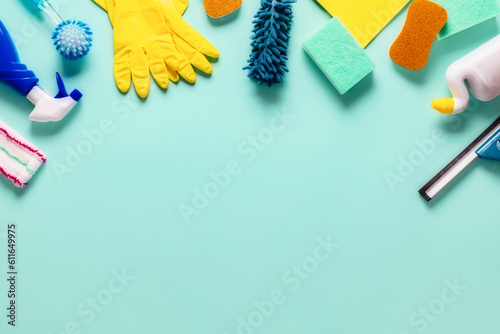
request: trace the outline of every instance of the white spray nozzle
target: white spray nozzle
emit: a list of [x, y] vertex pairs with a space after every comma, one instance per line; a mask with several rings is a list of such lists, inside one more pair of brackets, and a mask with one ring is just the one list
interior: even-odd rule
[[27, 94], [26, 98], [36, 106], [28, 118], [33, 121], [40, 122], [60, 121], [70, 112], [80, 99], [82, 95], [78, 90], [74, 90], [71, 94], [68, 95], [65, 89], [63, 82], [58, 73], [56, 75], [59, 90], [59, 94], [54, 97], [50, 96], [47, 92], [37, 85]]

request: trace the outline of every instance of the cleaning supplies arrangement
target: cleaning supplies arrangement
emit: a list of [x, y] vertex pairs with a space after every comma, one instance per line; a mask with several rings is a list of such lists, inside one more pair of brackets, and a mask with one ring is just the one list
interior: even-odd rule
[[[446, 80], [453, 97], [439, 99], [432, 102], [432, 107], [442, 113], [447, 114], [458, 114], [466, 110], [470, 102], [469, 90], [477, 100], [488, 102], [500, 96], [500, 35], [499, 35], [489, 41], [451, 65], [446, 72]], [[469, 84], [467, 89], [466, 82]]]
[[208, 74], [212, 73], [212, 66], [206, 57], [216, 58], [220, 56], [217, 49], [182, 18], [182, 14], [186, 8], [187, 2], [175, 0], [123, 0], [119, 1], [109, 0], [93, 0], [107, 11], [114, 30], [114, 41], [115, 55], [114, 66], [115, 80], [120, 91], [126, 92], [130, 89], [131, 77], [137, 93], [142, 99], [148, 96], [150, 85], [150, 71], [159, 86], [165, 90], [168, 86], [170, 80], [175, 82], [179, 80], [179, 75], [192, 84], [196, 81], [196, 76], [192, 66]]
[[439, 193], [449, 184], [474, 161], [478, 158], [500, 161], [500, 117], [493, 124], [474, 141], [459, 155], [418, 192], [428, 201], [434, 198]]
[[360, 81], [374, 70], [375, 65], [361, 46], [338, 18], [332, 18], [328, 24], [316, 33], [303, 44], [303, 48], [328, 78], [338, 91], [342, 95], [352, 88]]
[[35, 105], [34, 109], [29, 116], [29, 119], [38, 122], [60, 121], [68, 114], [81, 98], [82, 94], [77, 90], [75, 90], [69, 94], [67, 93], [62, 80], [56, 72], [56, 76], [59, 92], [55, 97], [51, 96], [38, 85], [38, 79], [33, 72], [27, 69], [26, 65], [21, 63], [14, 43], [9, 33], [2, 22], [0, 20], [0, 81], [8, 85]]
[[256, 81], [259, 85], [264, 83], [270, 86], [285, 82], [284, 75], [288, 70], [286, 63], [288, 59], [287, 55], [290, 36], [289, 32], [291, 28], [293, 15], [292, 10], [292, 4], [297, 0], [261, 0], [261, 4], [260, 8], [254, 17], [254, 26], [251, 45], [252, 47], [252, 53], [248, 60], [248, 65], [242, 69], [249, 71], [248, 77]]
[[446, 24], [439, 34], [439, 38], [443, 39], [484, 22], [500, 14], [500, 7], [497, 0], [432, 0], [434, 1], [446, 9], [448, 13], [448, 20]]
[[428, 61], [431, 48], [434, 41], [439, 32], [447, 22], [447, 13], [445, 9], [439, 5], [429, 0], [415, 0], [409, 5], [406, 21], [401, 33], [393, 44], [390, 49], [390, 56], [393, 61], [401, 66], [411, 70], [419, 70], [425, 67]]
[[28, 184], [28, 182], [36, 172], [42, 164], [46, 162], [45, 154], [0, 120], [0, 173], [17, 187], [22, 188]]
[[47, 0], [31, 0], [33, 4], [45, 13], [54, 21], [57, 26], [52, 36], [57, 51], [66, 59], [75, 60], [83, 57], [87, 55], [92, 45], [92, 33], [88, 25], [82, 21], [70, 20], [64, 21], [56, 12]]
[[[189, 0], [92, 0], [107, 12], [114, 31], [114, 75], [119, 91], [128, 92], [133, 81], [137, 94], [143, 99], [150, 93], [150, 73], [161, 88], [166, 89], [170, 81], [177, 82], [181, 77], [192, 84], [197, 80], [193, 66], [210, 75], [213, 69], [209, 59], [219, 57], [219, 52], [213, 45], [185, 21], [182, 16], [187, 8]], [[303, 48], [342, 95], [348, 91], [374, 70], [375, 65], [364, 49], [410, 0], [355, 0], [349, 1], [317, 0], [333, 17], [330, 21], [303, 44]], [[414, 0], [409, 7], [406, 21], [401, 33], [391, 47], [390, 56], [397, 64], [412, 70], [419, 70], [427, 64], [431, 47], [437, 35], [443, 38], [497, 15], [500, 9], [494, 0], [480, 0], [472, 2], [465, 0]], [[259, 84], [273, 85], [283, 83], [287, 71], [287, 55], [293, 16], [292, 7], [296, 0], [261, 0], [260, 7], [253, 19], [252, 52], [244, 69], [249, 71], [248, 76]], [[443, 113], [459, 113], [466, 109], [470, 99], [465, 80], [476, 99], [488, 101], [500, 95], [500, 35], [450, 66], [446, 78], [453, 97], [434, 101], [432, 106]], [[8, 85], [32, 102], [36, 106], [28, 118], [39, 122], [58, 121], [65, 117], [83, 96], [77, 89], [68, 94], [60, 76], [56, 73], [59, 93], [53, 98], [38, 86], [38, 78], [20, 61], [14, 44], [7, 30], [0, 20], [0, 81]], [[0, 121], [0, 151], [0, 171], [18, 186], [24, 186], [45, 159], [44, 154]], [[420, 192], [428, 199], [433, 197], [476, 157], [500, 159], [500, 119]], [[58, 24], [53, 37], [57, 50], [67, 59], [77, 59], [87, 55], [92, 44], [92, 33], [85, 23], [74, 21], [63, 21], [46, 0], [30, 0]], [[241, 6], [243, 0], [204, 0], [205, 10], [210, 17], [219, 18], [234, 12]]]
[[234, 12], [239, 9], [242, 4], [242, 0], [204, 0], [204, 4], [205, 10], [208, 16], [212, 18], [221, 18], [230, 14]]

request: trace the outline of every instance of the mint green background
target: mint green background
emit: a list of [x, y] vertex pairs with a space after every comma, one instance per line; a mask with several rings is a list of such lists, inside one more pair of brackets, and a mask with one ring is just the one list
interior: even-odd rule
[[[0, 118], [45, 151], [49, 160], [25, 190], [17, 190], [4, 180], [0, 181], [1, 236], [10, 222], [18, 223], [18, 266], [19, 274], [18, 327], [6, 326], [6, 280], [0, 283], [1, 333], [63, 333], [67, 323], [76, 322], [81, 333], [183, 333], [237, 333], [238, 317], [248, 319], [257, 310], [253, 302], [267, 300], [275, 289], [282, 292], [285, 299], [253, 333], [350, 333], [376, 334], [397, 333], [499, 333], [500, 258], [498, 205], [500, 197], [500, 169], [496, 162], [478, 161], [434, 202], [427, 204], [416, 191], [498, 117], [499, 101], [474, 104], [473, 110], [451, 119], [430, 110], [430, 100], [449, 95], [443, 74], [449, 64], [498, 34], [497, 22], [493, 20], [435, 44], [428, 67], [416, 73], [401, 69], [390, 61], [387, 51], [403, 25], [405, 14], [400, 14], [366, 49], [377, 66], [375, 72], [342, 98], [300, 47], [303, 42], [331, 19], [313, 0], [301, 0], [296, 4], [287, 83], [276, 88], [257, 87], [242, 69], [250, 52], [249, 37], [258, 1], [246, 1], [236, 14], [220, 22], [207, 18], [201, 0], [193, 0], [184, 17], [218, 47], [222, 54], [210, 78], [199, 74], [197, 84], [172, 84], [166, 93], [153, 84], [147, 101], [141, 101], [133, 91], [123, 96], [114, 85], [112, 34], [106, 15], [89, 0], [71, 1], [60, 6], [61, 16], [86, 20], [96, 32], [93, 51], [81, 65], [63, 63], [50, 44], [51, 25], [40, 23], [34, 34], [25, 28], [37, 19], [17, 0], [4, 1], [1, 18], [13, 35], [30, 37], [18, 46], [23, 61], [36, 71], [44, 88], [55, 93], [54, 71], [62, 71], [69, 88], [77, 87], [86, 95], [79, 106], [65, 121], [55, 124], [32, 124], [27, 118], [31, 104], [4, 86], [0, 87]], [[210, 172], [223, 170], [234, 159], [243, 169], [188, 225], [179, 212], [179, 204], [192, 202], [194, 190], [210, 183]], [[115, 129], [72, 171], [59, 180], [53, 166], [66, 161], [68, 146], [74, 149], [85, 138], [81, 131], [96, 129], [104, 118], [112, 121]], [[397, 172], [400, 156], [406, 159], [419, 148], [415, 142], [429, 139], [437, 128], [447, 137], [393, 192], [385, 180], [385, 172]], [[296, 117], [250, 164], [238, 151], [239, 145], [266, 127], [283, 109]], [[135, 278], [88, 324], [77, 312], [78, 306], [88, 298], [96, 297], [122, 268]], [[295, 291], [281, 276], [313, 255], [319, 237], [341, 244]], [[408, 322], [413, 313], [436, 302], [445, 286], [456, 279], [468, 288], [424, 329]], [[1, 240], [1, 273], [6, 271], [5, 239]], [[114, 111], [128, 104], [126, 118]]]

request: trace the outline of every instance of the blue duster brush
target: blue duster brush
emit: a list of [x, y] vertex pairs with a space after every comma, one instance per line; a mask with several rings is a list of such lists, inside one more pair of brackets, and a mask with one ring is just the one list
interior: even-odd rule
[[80, 21], [71, 20], [63, 21], [61, 17], [54, 10], [47, 0], [31, 0], [31, 2], [48, 15], [57, 25], [52, 37], [55, 47], [60, 54], [67, 59], [74, 60], [84, 57], [88, 53], [90, 48], [92, 45], [92, 33], [87, 24]]
[[250, 64], [242, 69], [250, 71], [248, 76], [258, 82], [259, 85], [264, 83], [270, 86], [284, 82], [284, 72], [289, 72], [286, 65], [288, 44], [290, 37], [289, 31], [291, 27], [292, 11], [292, 4], [297, 0], [261, 0], [261, 7], [255, 16], [253, 33], [251, 45], [253, 49], [248, 62]]

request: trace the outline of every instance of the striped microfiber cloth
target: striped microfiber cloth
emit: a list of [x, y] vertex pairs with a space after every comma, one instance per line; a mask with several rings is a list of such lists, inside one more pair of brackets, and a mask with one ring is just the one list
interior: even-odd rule
[[29, 181], [41, 165], [41, 164], [46, 162], [45, 154], [7, 125], [0, 120], [0, 174], [1, 174], [8, 179], [17, 187], [21, 188], [28, 184]]

